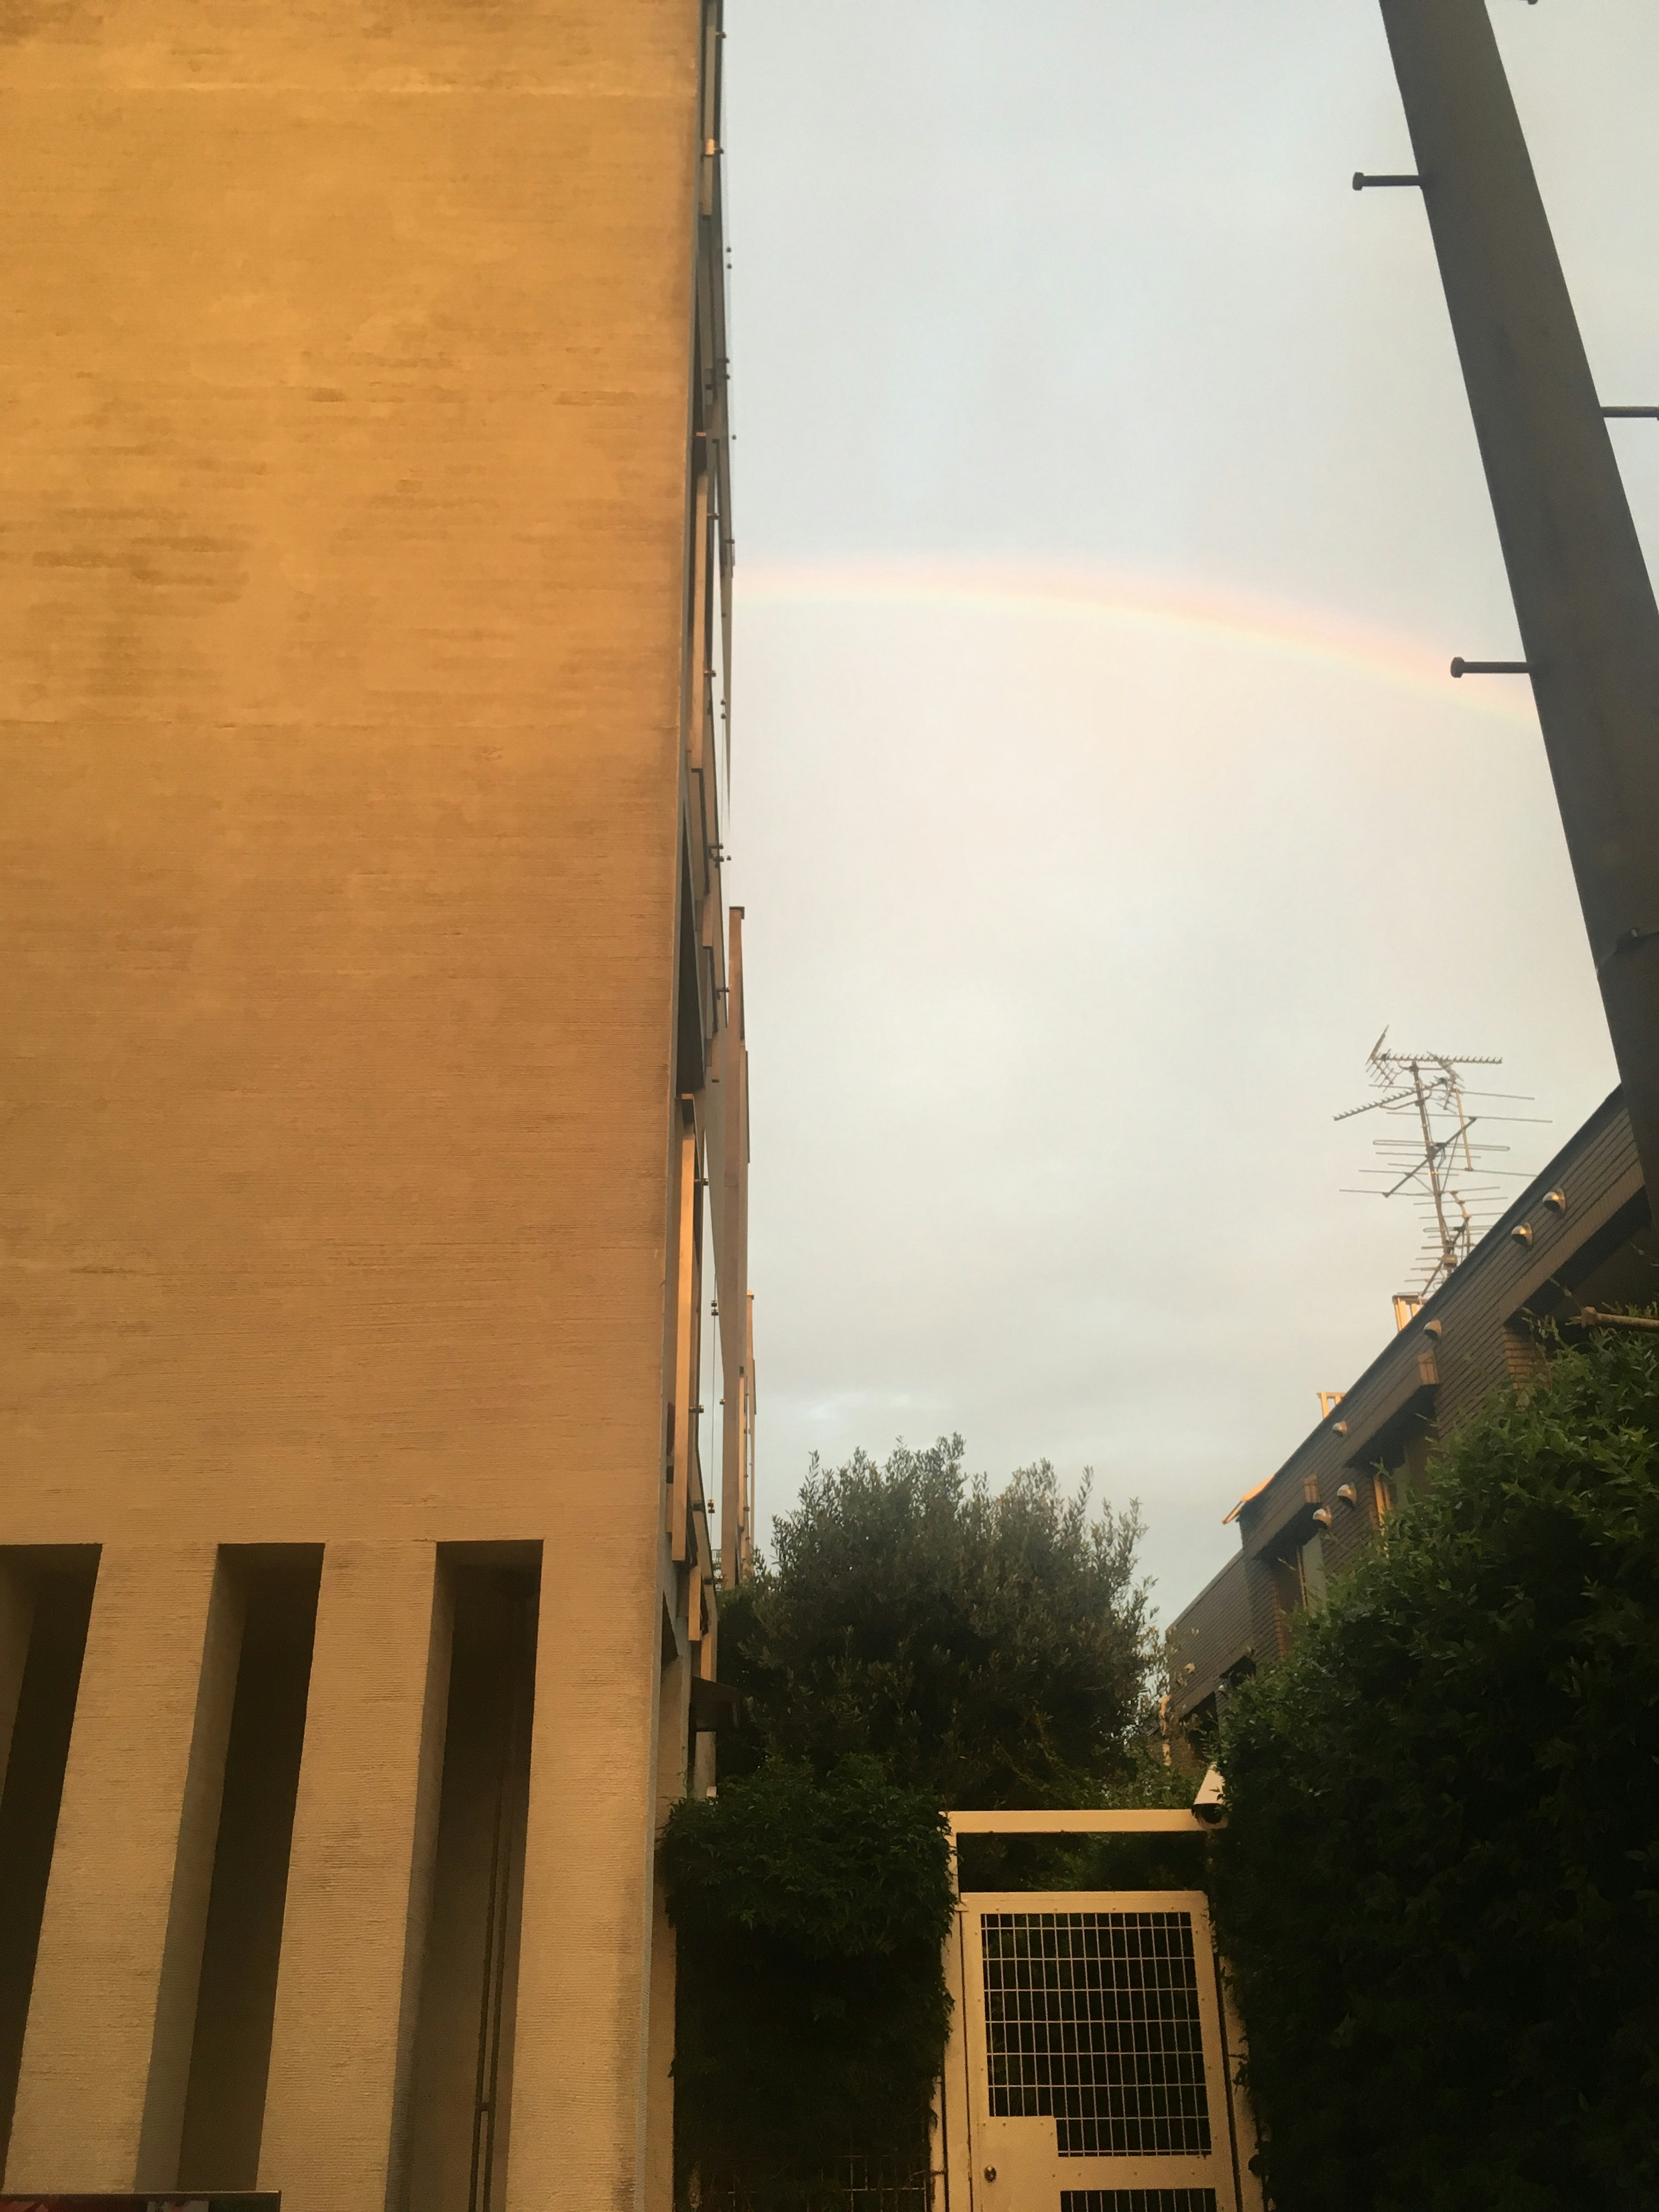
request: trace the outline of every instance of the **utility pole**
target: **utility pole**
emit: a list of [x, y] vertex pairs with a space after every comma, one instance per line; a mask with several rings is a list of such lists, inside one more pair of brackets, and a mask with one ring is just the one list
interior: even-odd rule
[[[1659, 1211], [1659, 614], [1557, 252], [1484, 0], [1380, 0], [1498, 532], [1559, 805], [1638, 1155]], [[1514, 664], [1462, 664], [1471, 676]]]

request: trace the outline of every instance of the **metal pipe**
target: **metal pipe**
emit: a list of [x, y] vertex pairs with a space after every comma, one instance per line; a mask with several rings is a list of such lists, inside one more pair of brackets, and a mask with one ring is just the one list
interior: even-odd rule
[[1580, 1325], [1588, 1328], [1623, 1328], [1651, 1333], [1659, 1331], [1659, 1318], [1638, 1316], [1612, 1314], [1586, 1306], [1581, 1310], [1577, 1318]]
[[1484, 0], [1380, 0], [1569, 850], [1639, 1158], [1650, 1189], [1659, 1194], [1659, 614], [1548, 222]]

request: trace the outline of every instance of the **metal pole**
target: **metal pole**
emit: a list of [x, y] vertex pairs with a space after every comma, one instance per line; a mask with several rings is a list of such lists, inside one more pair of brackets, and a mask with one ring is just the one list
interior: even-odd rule
[[1570, 853], [1638, 1151], [1650, 1191], [1659, 1194], [1659, 614], [1485, 0], [1380, 0]]

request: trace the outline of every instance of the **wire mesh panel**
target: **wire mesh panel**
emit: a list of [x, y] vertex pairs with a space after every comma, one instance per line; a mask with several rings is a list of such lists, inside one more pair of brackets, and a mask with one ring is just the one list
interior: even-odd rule
[[842, 2196], [836, 2200], [837, 2207], [844, 2206], [847, 2212], [928, 2212], [933, 2201], [932, 2175], [896, 2160], [853, 2156], [845, 2161], [842, 2172]]
[[753, 2212], [762, 2204], [775, 2208], [787, 2197], [797, 2212], [932, 2212], [935, 2201], [933, 2174], [925, 2164], [919, 2168], [914, 2158], [881, 2154], [847, 2155], [814, 2186], [804, 2185], [781, 2190], [777, 2175], [757, 2172], [748, 2176], [726, 2174], [707, 2179], [693, 2174], [680, 2200], [691, 2212]]
[[1151, 2188], [1075, 2190], [1060, 2192], [1060, 2212], [1217, 2212], [1217, 2192], [1208, 2188]]
[[[1207, 2154], [1212, 2148], [1191, 1915], [1147, 1911], [1110, 1912], [987, 1912], [981, 1920], [989, 2113], [997, 2117], [1053, 2117], [1061, 2157]], [[1083, 2201], [1101, 2192], [1077, 2191], [1070, 2212], [1133, 2212], [1104, 2192], [1101, 2209]]]

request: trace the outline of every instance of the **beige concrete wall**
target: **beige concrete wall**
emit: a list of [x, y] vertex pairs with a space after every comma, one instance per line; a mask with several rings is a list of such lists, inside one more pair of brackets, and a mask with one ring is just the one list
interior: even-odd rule
[[0, 58], [9, 154], [0, 222], [8, 312], [0, 325], [0, 879], [7, 902], [0, 1025], [15, 1067], [4, 1191], [4, 1404], [16, 1409], [0, 1540], [120, 1541], [207, 1528], [220, 1540], [532, 1536], [597, 1496], [621, 1506], [655, 1463], [672, 949], [698, 17], [689, 0], [525, 0], [486, 9], [251, 0], [64, 0], [9, 11]]
[[[424, 1814], [433, 1783], [431, 1571], [441, 1542], [574, 1542], [581, 1564], [544, 1601], [514, 2116], [514, 2206], [634, 2204], [641, 2176], [660, 1558], [664, 1328], [699, 13], [692, 0], [525, 0], [390, 9], [379, 0], [23, 0], [0, 24], [8, 187], [0, 197], [0, 774], [1, 1038], [14, 1060], [0, 1239], [9, 1326], [0, 1343], [0, 1544], [93, 1544], [207, 1559], [220, 1543], [327, 1545], [260, 2173], [295, 2211], [384, 2204], [406, 2093]], [[42, 2186], [131, 2179], [139, 1992], [99, 2034], [125, 2037], [83, 2157], [56, 2113], [101, 2045], [76, 2043], [82, 2004], [57, 1966], [38, 1984], [12, 2162]], [[99, 1839], [66, 1809], [48, 1903], [49, 1933], [105, 1877]], [[88, 1677], [70, 1760], [77, 1806], [106, 1779]], [[168, 1584], [163, 1642], [187, 1634], [189, 1606]]]
[[[660, 1658], [660, 1613], [622, 1667], [611, 1669], [550, 1577], [543, 1583], [517, 2011], [513, 2139], [507, 2198], [510, 2212], [584, 2212], [636, 2205], [644, 2185], [653, 1851], [659, 1778], [652, 1717]], [[684, 1729], [684, 1667], [669, 1670], [662, 1728]], [[612, 1540], [595, 1534], [599, 1578]]]

